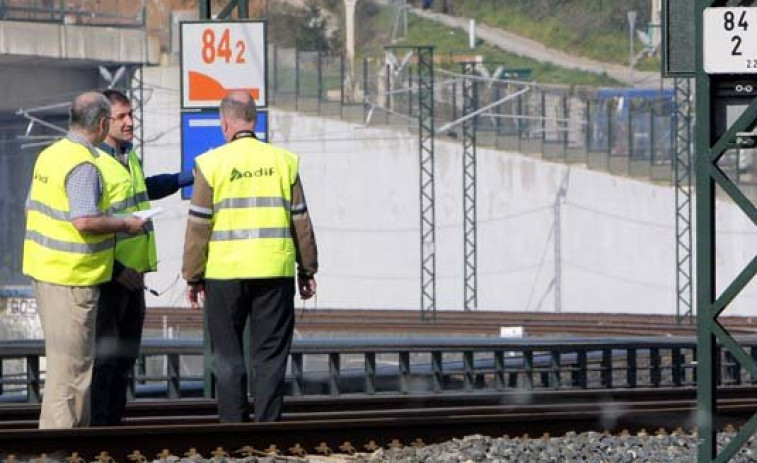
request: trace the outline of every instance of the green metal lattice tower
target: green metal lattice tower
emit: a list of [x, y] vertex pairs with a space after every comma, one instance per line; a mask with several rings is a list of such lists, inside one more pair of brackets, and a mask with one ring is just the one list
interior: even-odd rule
[[418, 58], [417, 67], [420, 173], [421, 231], [421, 300], [422, 318], [432, 317], [436, 319], [436, 260], [435, 223], [434, 138], [435, 134], [434, 119], [434, 65], [433, 58], [434, 46], [418, 46], [414, 48]]
[[421, 318], [429, 317], [436, 318], [436, 222], [434, 180], [434, 47], [428, 46], [415, 47], [415, 51], [418, 55], [418, 149], [420, 153], [421, 189], [420, 194], [421, 200]]
[[752, 378], [757, 378], [757, 363], [717, 320], [719, 316], [747, 286], [757, 272], [757, 255], [719, 292], [716, 286], [716, 187], [720, 187], [756, 226], [757, 209], [740, 188], [721, 168], [720, 161], [732, 150], [757, 146], [757, 134], [753, 133], [757, 119], [757, 10], [754, 0], [697, 0], [693, 16], [696, 72], [696, 245], [697, 365], [699, 450], [698, 459], [699, 463], [728, 461], [757, 429], [757, 414], [753, 415], [730, 442], [718, 453], [715, 424], [717, 413], [717, 383], [720, 352], [725, 351], [750, 373]]
[[677, 291], [676, 312], [676, 321], [678, 325], [687, 319], [693, 324], [693, 271], [692, 248], [693, 239], [692, 234], [692, 174], [693, 170], [692, 141], [692, 104], [691, 79], [684, 77], [676, 77], [674, 81], [676, 109], [675, 128], [675, 147], [674, 170], [675, 193], [676, 229], [676, 287]]
[[[463, 168], [463, 235], [464, 257], [464, 310], [475, 310], [477, 306], [477, 239], [476, 218], [477, 214], [476, 205], [477, 184], [476, 177], [476, 132], [477, 116], [466, 119], [462, 124]], [[464, 76], [462, 91], [463, 117], [475, 112], [478, 106], [478, 88], [477, 81], [469, 77], [475, 74], [476, 63], [462, 63]]]
[[134, 124], [136, 128], [136, 132], [134, 136], [136, 142], [135, 144], [140, 157], [144, 157], [144, 105], [146, 101], [144, 89], [144, 79], [143, 64], [133, 66], [129, 73], [130, 78], [128, 81], [128, 92], [129, 98], [132, 103], [132, 108], [134, 112]]
[[434, 147], [435, 128], [434, 119], [434, 47], [422, 45], [397, 45], [395, 46], [386, 46], [385, 49], [393, 52], [397, 50], [409, 50], [414, 54], [417, 85], [418, 105], [417, 111], [420, 175], [419, 183], [420, 189], [420, 272], [421, 320], [436, 319], [436, 257], [435, 226]]

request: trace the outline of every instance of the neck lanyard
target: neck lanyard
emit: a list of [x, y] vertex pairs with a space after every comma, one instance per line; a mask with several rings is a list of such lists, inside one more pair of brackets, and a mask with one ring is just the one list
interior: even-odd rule
[[256, 138], [256, 137], [253, 131], [242, 130], [234, 134], [231, 141], [234, 141], [238, 139], [245, 138]]

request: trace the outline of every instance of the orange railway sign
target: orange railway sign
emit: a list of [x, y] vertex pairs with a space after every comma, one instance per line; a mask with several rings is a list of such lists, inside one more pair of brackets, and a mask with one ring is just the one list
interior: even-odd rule
[[189, 109], [216, 108], [227, 92], [233, 90], [243, 90], [251, 94], [259, 107], [267, 107], [266, 80], [266, 41], [265, 22], [261, 21], [203, 21], [181, 23], [181, 64], [182, 86], [182, 108]]

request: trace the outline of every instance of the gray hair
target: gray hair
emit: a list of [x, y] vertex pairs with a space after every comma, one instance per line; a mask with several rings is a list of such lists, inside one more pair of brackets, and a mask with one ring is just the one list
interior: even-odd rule
[[227, 95], [220, 103], [220, 111], [223, 116], [229, 119], [242, 121], [255, 124], [257, 115], [256, 106], [254, 99], [249, 94], [240, 92], [234, 92]]
[[69, 113], [69, 128], [82, 130], [88, 132], [96, 132], [101, 119], [110, 117], [111, 105], [107, 98], [99, 92], [86, 92], [76, 97], [72, 103]]

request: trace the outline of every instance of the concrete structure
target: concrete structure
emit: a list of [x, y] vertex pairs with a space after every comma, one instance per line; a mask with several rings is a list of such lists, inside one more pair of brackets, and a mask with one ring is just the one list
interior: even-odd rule
[[345, 16], [345, 29], [346, 45], [345, 50], [347, 67], [344, 86], [348, 90], [348, 99], [356, 99], [360, 98], [354, 94], [356, 80], [355, 57], [355, 12], [357, 0], [344, 0]]
[[[675, 314], [675, 226], [672, 188], [488, 149], [478, 149], [478, 180], [479, 310], [552, 311], [555, 305], [552, 283], [555, 273], [554, 236], [562, 238], [562, 308], [564, 312], [630, 312]], [[273, 109], [270, 116], [271, 140], [300, 154], [302, 175], [321, 253], [318, 306], [333, 308], [399, 308], [419, 311], [419, 203], [417, 134], [317, 118]], [[437, 261], [437, 305], [440, 310], [462, 308], [463, 277], [461, 144], [439, 137], [436, 146]], [[156, 89], [147, 111], [146, 139], [158, 138], [145, 149], [145, 165], [149, 174], [177, 170], [180, 162], [178, 68], [151, 68], [145, 77]], [[158, 203], [170, 212], [155, 219], [159, 248], [160, 272], [148, 278], [150, 286], [159, 290], [171, 287], [161, 298], [148, 297], [150, 306], [183, 305], [184, 282], [176, 279], [180, 271], [187, 202], [174, 197]], [[757, 234], [751, 230], [750, 222], [729, 202], [721, 202], [718, 225], [727, 239], [719, 245], [718, 272], [731, 279], [751, 254], [744, 251], [757, 246]], [[749, 287], [725, 313], [746, 315], [757, 302], [757, 292]], [[567, 182], [566, 198], [556, 206], [557, 191]], [[559, 234], [554, 220], [556, 207], [560, 207]]]
[[94, 88], [100, 84], [97, 65], [109, 66], [127, 64], [158, 64], [159, 48], [156, 40], [149, 37], [144, 29], [88, 26], [15, 21], [0, 21], [0, 66], [4, 69], [0, 76], [0, 112], [5, 111], [15, 112], [19, 108], [64, 101], [77, 91]]
[[349, 65], [351, 77], [354, 77], [355, 38], [355, 14], [356, 0], [344, 0], [345, 14], [346, 56], [348, 65]]
[[[66, 127], [67, 106], [59, 104], [70, 102], [73, 96], [82, 91], [105, 87], [107, 83], [100, 77], [99, 66], [114, 67], [122, 65], [156, 64], [158, 60], [157, 42], [148, 36], [144, 28], [99, 26], [27, 21], [12, 21], [0, 20], [0, 128], [0, 260], [0, 285], [23, 284], [27, 281], [20, 276], [23, 231], [24, 204], [30, 182], [32, 166], [41, 147], [37, 146], [27, 147], [18, 137], [27, 133], [27, 120], [16, 114], [19, 109], [31, 109], [46, 106], [57, 106], [43, 112], [35, 113], [49, 122]], [[29, 135], [58, 135], [37, 123]]]

